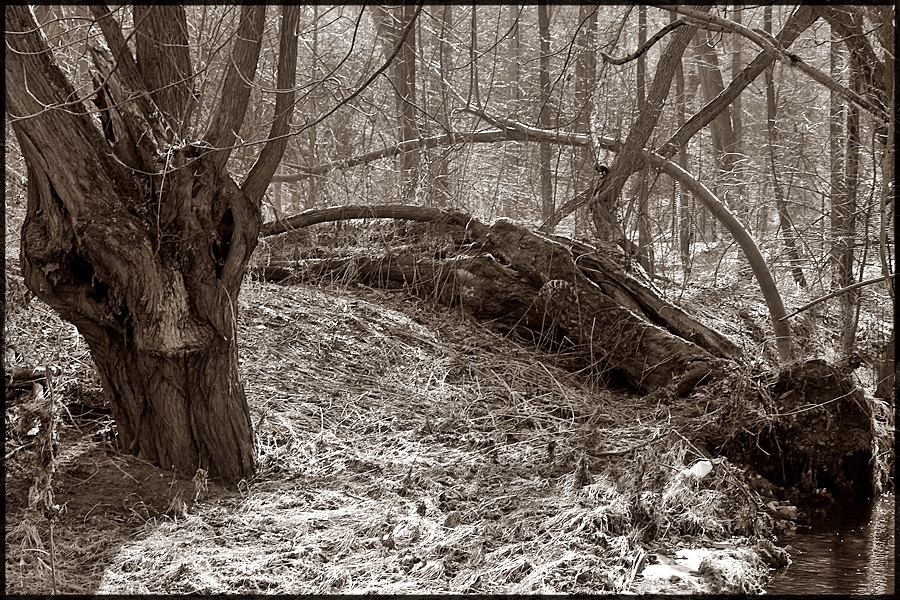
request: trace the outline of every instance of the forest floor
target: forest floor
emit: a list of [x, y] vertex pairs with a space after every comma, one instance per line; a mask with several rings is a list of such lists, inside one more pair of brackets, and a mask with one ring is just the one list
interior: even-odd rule
[[20, 363], [49, 366], [55, 374], [41, 398], [53, 393], [60, 402], [52, 493], [65, 511], [51, 523], [28, 499], [33, 483], [25, 412], [7, 409], [6, 576], [7, 593], [164, 593], [435, 593], [760, 592], [780, 551], [754, 534], [772, 524], [747, 492], [745, 472], [720, 457], [709, 462], [689, 440], [706, 417], [707, 407], [686, 401], [673, 408], [623, 390], [606, 389], [592, 378], [558, 369], [555, 356], [507, 340], [453, 310], [437, 308], [404, 294], [359, 287], [286, 286], [249, 281], [241, 293], [241, 368], [256, 429], [260, 467], [255, 479], [228, 490], [197, 473], [192, 479], [160, 470], [117, 449], [86, 345], [76, 331], [36, 299], [8, 313], [6, 335]]
[[[284, 285], [247, 280], [240, 295], [240, 367], [257, 436], [259, 473], [231, 489], [208, 480], [202, 471], [187, 477], [161, 470], [119, 449], [87, 346], [76, 330], [38, 300], [27, 301], [9, 247], [5, 367], [45, 367], [53, 373], [49, 383], [6, 396], [6, 592], [11, 593], [244, 593], [313, 594], [340, 593], [759, 593], [786, 555], [772, 542], [797, 510], [763, 493], [752, 473], [694, 444], [714, 419], [735, 410], [728, 389], [709, 384], [704, 391], [668, 404], [611, 386], [596, 375], [566, 371], [564, 358], [498, 335], [488, 325], [398, 290], [376, 290], [354, 284]], [[745, 363], [770, 363], [767, 312], [751, 291], [754, 283], [726, 262], [720, 277], [673, 295], [674, 301], [742, 344]], [[797, 321], [804, 340], [826, 340], [808, 354], [826, 352], [830, 323], [820, 314]], [[36, 477], [36, 464], [50, 455], [36, 447], [52, 422], [56, 439], [49, 482]], [[42, 513], [40, 496], [49, 492], [63, 511], [55, 516]], [[721, 260], [703, 267], [716, 275]], [[56, 418], [46, 418], [47, 405], [55, 407]]]

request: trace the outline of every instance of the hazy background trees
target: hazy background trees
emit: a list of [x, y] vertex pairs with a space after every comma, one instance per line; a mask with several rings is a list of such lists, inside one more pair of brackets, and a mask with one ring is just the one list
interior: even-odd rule
[[[288, 202], [294, 211], [307, 207], [315, 189], [317, 206], [351, 202], [436, 204], [466, 210], [488, 220], [502, 215], [535, 224], [597, 183], [595, 164], [610, 166], [616, 155], [584, 146], [564, 146], [542, 139], [484, 144], [445, 144], [309, 178], [295, 175], [305, 166], [323, 165], [418, 137], [492, 129], [466, 108], [548, 131], [587, 133], [626, 141], [657, 76], [660, 57], [684, 25], [638, 53], [647, 39], [683, 16], [647, 6], [510, 6], [426, 6], [404, 51], [406, 58], [324, 122], [315, 157], [300, 152], [302, 135], [291, 139], [297, 159], [284, 169]], [[749, 74], [751, 79], [701, 131], [664, 152], [723, 199], [758, 241], [786, 296], [815, 297], [866, 279], [893, 274], [893, 156], [892, 95], [894, 10], [890, 7], [805, 8], [787, 5], [752, 7], [717, 5], [708, 12], [739, 26], [701, 26], [682, 53], [669, 82], [659, 88], [662, 110], [643, 147], [659, 149], [693, 116]], [[679, 184], [642, 165], [628, 179], [609, 211], [645, 270], [680, 285], [711, 274], [692, 270], [696, 255], [713, 256], [712, 274], [725, 280], [741, 271], [723, 268], [743, 261], [722, 227]], [[322, 60], [324, 70], [350, 90], [383, 55], [385, 44], [371, 38], [381, 22], [388, 40], [402, 26], [410, 8], [373, 9], [354, 6], [306, 10], [303, 39], [316, 35], [341, 51], [301, 59], [301, 65]], [[893, 287], [884, 282], [843, 294], [807, 317], [825, 319], [836, 310], [839, 354], [848, 355], [857, 336], [860, 300], [893, 297]], [[830, 77], [835, 86], [822, 84], [781, 56], [773, 61], [754, 40], [738, 33], [740, 26], [778, 36], [803, 63]], [[559, 232], [598, 235], [587, 207], [573, 211], [556, 227]], [[867, 315], [866, 333], [878, 347], [889, 342], [891, 310]], [[883, 112], [875, 115], [839, 89], [853, 91]]]
[[[599, 179], [595, 166], [614, 166], [617, 154], [594, 147], [556, 143], [545, 137], [472, 143], [472, 134], [497, 129], [475, 112], [549, 132], [587, 134], [626, 142], [643, 115], [648, 125], [635, 147], [661, 151], [725, 200], [761, 246], [783, 292], [795, 305], [854, 283], [893, 274], [894, 166], [894, 7], [705, 6], [708, 15], [729, 20], [725, 25], [693, 20], [654, 41], [655, 33], [685, 16], [650, 6], [429, 5], [425, 6], [305, 6], [299, 13], [293, 120], [283, 137], [284, 158], [263, 197], [264, 222], [310, 208], [347, 204], [419, 204], [461, 209], [488, 221], [504, 215], [535, 226], [580, 194], [588, 198]], [[662, 287], [675, 293], [692, 282], [727, 284], [741, 279], [743, 259], [715, 219], [679, 184], [651, 167], [619, 158], [624, 179], [614, 185], [605, 206], [611, 236], [625, 246]], [[161, 86], [151, 94], [160, 107], [187, 107], [191, 112], [169, 115], [175, 124], [192, 120], [199, 135], [213, 127], [218, 97], [228, 69], [228, 51], [241, 16], [240, 6], [186, 6], [182, 39], [169, 42], [186, 45], [196, 72], [189, 85]], [[285, 80], [279, 81], [281, 11], [267, 10], [256, 77], [250, 88], [250, 110], [237, 131], [226, 169], [241, 179], [251, 172], [261, 146], [274, 135]], [[861, 334], [872, 351], [892, 347], [893, 286], [882, 282], [853, 290], [810, 310], [809, 316], [834, 325], [836, 358], [848, 357]], [[99, 39], [100, 27], [86, 8], [37, 6], [34, 12], [79, 98], [94, 100], [98, 128], [106, 128], [90, 74], [90, 46]], [[664, 148], [700, 110], [728, 92], [751, 70], [751, 80], [700, 131]], [[739, 26], [786, 39], [791, 53], [829, 79], [817, 81], [783, 54], [773, 61]], [[598, 235], [597, 207], [589, 203], [569, 213], [556, 228], [559, 233]], [[143, 9], [112, 8], [126, 40], [140, 47], [147, 40], [133, 34]], [[7, 177], [12, 169], [21, 187], [24, 175], [8, 160]], [[357, 159], [387, 149], [377, 160]], [[648, 105], [660, 111], [647, 120]], [[658, 67], [667, 51], [666, 73]], [[14, 220], [6, 231], [18, 234]]]

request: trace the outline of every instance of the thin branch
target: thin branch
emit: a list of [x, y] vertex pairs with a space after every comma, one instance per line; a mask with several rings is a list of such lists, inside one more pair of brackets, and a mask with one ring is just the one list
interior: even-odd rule
[[336, 105], [329, 111], [312, 122], [306, 124], [296, 132], [298, 134], [319, 124], [343, 106], [348, 103], [363, 91], [380, 75], [388, 68], [399, 53], [402, 48], [420, 13], [424, 4], [424, 0], [420, 0], [415, 13], [402, 31], [397, 44], [393, 51], [382, 66], [359, 87], [352, 93]]
[[797, 309], [793, 312], [782, 317], [778, 320], [784, 321], [810, 308], [815, 305], [858, 288], [895, 278], [895, 274], [883, 276], [855, 283], [818, 298]]
[[610, 64], [621, 65], [636, 59], [646, 52], [667, 34], [671, 31], [685, 24], [686, 20], [682, 19], [668, 24], [653, 36], [638, 49], [633, 53], [621, 58], [614, 58], [603, 52], [598, 52], [604, 61]]

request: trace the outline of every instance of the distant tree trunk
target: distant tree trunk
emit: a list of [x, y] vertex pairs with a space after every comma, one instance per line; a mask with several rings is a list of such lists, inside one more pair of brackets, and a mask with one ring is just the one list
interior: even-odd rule
[[[318, 64], [320, 60], [318, 47], [319, 41], [318, 4], [313, 3], [312, 52], [310, 69], [311, 81], [320, 81], [323, 76]], [[318, 164], [317, 142], [317, 127], [314, 123], [308, 130], [308, 164]], [[309, 182], [309, 195], [306, 202], [307, 207], [316, 206], [319, 192], [319, 182], [317, 177], [310, 177]], [[313, 93], [310, 97], [310, 109], [313, 114], [318, 114], [316, 97]]]
[[[845, 168], [846, 202], [837, 208], [840, 215], [840, 228], [838, 232], [839, 243], [837, 248], [839, 288], [851, 285], [855, 280], [853, 271], [854, 261], [854, 244], [855, 236], [861, 148], [859, 113], [859, 108], [852, 103], [847, 106]], [[859, 301], [859, 291], [855, 289], [840, 296], [842, 325], [841, 330], [841, 345], [842, 355], [846, 357], [852, 352], [855, 342], [858, 314], [856, 308]], [[857, 93], [862, 91], [861, 73], [862, 69], [855, 54], [850, 54], [850, 88]]]
[[[539, 25], [538, 29], [540, 40], [539, 74], [540, 96], [540, 105], [539, 122], [542, 129], [547, 130], [551, 129], [550, 100], [550, 30], [549, 26], [550, 16], [550, 7], [544, 3], [540, 3], [537, 8]], [[555, 210], [553, 194], [553, 186], [551, 170], [551, 145], [549, 141], [543, 140], [539, 143], [540, 153], [539, 171], [542, 207], [542, 220], [548, 219]]]
[[[443, 126], [447, 131], [451, 131], [451, 96], [449, 87], [452, 83], [452, 47], [448, 42], [447, 37], [453, 29], [453, 5], [445, 4], [438, 8], [440, 28], [438, 45], [440, 74], [441, 106], [439, 113]], [[434, 196], [438, 207], [448, 207], [452, 196], [450, 174], [450, 160], [448, 151], [440, 151], [434, 162]]]
[[[846, 182], [844, 180], [844, 126], [846, 106], [839, 94], [832, 90], [830, 94], [829, 113], [830, 184], [830, 249], [829, 256], [832, 269], [831, 287], [835, 290], [841, 288], [841, 262], [842, 258], [840, 233], [843, 229], [843, 215], [847, 200]], [[841, 43], [836, 32], [832, 30], [830, 48], [830, 76], [837, 81], [841, 81], [841, 72], [844, 67], [841, 50]]]
[[[730, 207], [740, 214], [736, 189], [734, 143], [734, 133], [732, 119], [732, 106], [726, 106], [710, 123], [710, 129], [714, 160], [716, 167], [715, 189], [718, 195], [726, 201]], [[705, 104], [709, 103], [723, 92], [725, 88], [719, 64], [717, 51], [711, 44], [713, 33], [706, 30], [696, 42], [696, 49], [700, 79], [700, 86]]]
[[471, 8], [470, 25], [469, 66], [469, 84], [467, 101], [467, 105], [481, 106], [480, 95], [480, 86], [477, 62], [478, 48], [478, 3], [473, 3]]
[[[414, 29], [407, 36], [393, 65], [394, 85], [397, 92], [397, 101], [400, 118], [400, 142], [419, 138], [416, 99], [416, 37]], [[420, 154], [416, 151], [401, 154], [400, 168], [402, 180], [401, 187], [401, 195], [409, 201], [415, 199], [419, 173]], [[415, 4], [405, 4], [399, 12], [401, 16], [396, 29], [396, 36], [414, 16], [416, 9]]]
[[[580, 6], [578, 19], [582, 27], [579, 31], [576, 38], [577, 55], [575, 65], [575, 103], [578, 111], [575, 126], [575, 132], [587, 134], [590, 132], [590, 118], [593, 108], [592, 97], [597, 85], [596, 42], [597, 16], [598, 7], [585, 4]], [[574, 153], [574, 162], [572, 170], [574, 178], [574, 191], [576, 196], [587, 192], [593, 188], [596, 177], [591, 147], [585, 146], [577, 149]], [[576, 234], [582, 228], [580, 214], [576, 211]]]
[[[652, 238], [650, 232], [648, 213], [648, 198], [649, 192], [648, 188], [649, 166], [645, 164], [639, 172], [637, 187], [637, 226], [638, 232], [637, 261], [652, 278], [653, 266]], [[642, 106], [646, 100], [645, 84], [646, 72], [646, 52], [637, 59], [637, 90], [638, 106]], [[642, 4], [638, 8], [638, 47], [643, 47], [647, 40], [646, 6]]]
[[[691, 259], [690, 246], [693, 239], [693, 221], [691, 207], [691, 195], [682, 183], [675, 181], [678, 192], [677, 205], [677, 221], [675, 227], [678, 237], [678, 244], [684, 278], [687, 280], [691, 272]], [[679, 128], [683, 127], [686, 119], [686, 96], [683, 59], [677, 62], [675, 77], [676, 81], [676, 121]], [[678, 151], [677, 163], [684, 171], [689, 171], [687, 146], [683, 144]], [[677, 16], [673, 11], [670, 15], [670, 21], [674, 22]]]
[[[258, 237], [261, 199], [283, 153], [294, 92], [276, 93], [276, 116], [269, 141], [239, 188], [224, 168], [246, 110], [258, 59], [265, 15], [263, 7], [243, 6], [219, 103], [204, 141], [187, 145], [177, 131], [187, 130], [194, 99], [189, 87], [192, 73], [182, 7], [135, 7], [135, 59], [118, 24], [104, 5], [90, 8], [110, 51], [94, 48], [99, 113], [108, 125], [102, 132], [85, 108], [71, 101], [79, 96], [56, 62], [27, 6], [7, 8], [6, 108], [28, 167], [28, 207], [20, 244], [25, 285], [80, 331], [91, 350], [123, 447], [163, 467], [190, 474], [201, 468], [232, 483], [254, 475], [255, 447], [248, 406], [237, 369], [236, 310], [239, 286]], [[298, 7], [283, 8], [277, 88], [294, 89]]]
[[[419, 138], [416, 98], [416, 55], [415, 28], [403, 39], [398, 53], [390, 67], [390, 77], [395, 93], [395, 104], [398, 117], [397, 138], [402, 142]], [[416, 5], [406, 4], [399, 7], [390, 9], [380, 5], [374, 5], [374, 18], [377, 30], [388, 41], [384, 46], [385, 50], [395, 48], [401, 41], [402, 32], [416, 14]], [[398, 162], [400, 177], [400, 195], [408, 201], [415, 199], [419, 175], [420, 153], [417, 149], [400, 154]]]
[[[741, 95], [739, 92], [732, 103], [731, 111], [733, 136], [732, 140], [733, 144], [727, 151], [733, 156], [732, 165], [736, 187], [736, 195], [734, 208], [740, 218], [749, 224], [748, 218], [750, 211], [746, 203], [747, 197], [744, 168], [743, 128], [742, 103]], [[739, 77], [741, 72], [742, 52], [741, 48], [744, 38], [739, 35], [733, 35], [733, 47], [731, 69], [732, 82]], [[743, 7], [739, 5], [733, 5], [733, 19], [737, 24], [742, 24], [742, 17]]]
[[[521, 53], [519, 19], [522, 7], [514, 3], [507, 6], [508, 25], [510, 30], [510, 34], [507, 47], [507, 76], [508, 92], [507, 97], [508, 113], [515, 117], [520, 109], [521, 94], [520, 71]], [[509, 142], [505, 147], [505, 160], [508, 161], [514, 173], [519, 173], [522, 166], [521, 158], [526, 148], [524, 144], [517, 142]], [[519, 219], [519, 213], [521, 200], [517, 191], [513, 191], [504, 195], [505, 204], [504, 209], [505, 216], [515, 219]]]
[[[780, 228], [788, 258], [791, 264], [792, 276], [797, 284], [805, 288], [807, 284], [802, 268], [799, 254], [796, 243], [795, 232], [781, 185], [778, 179], [779, 170], [776, 164], [776, 154], [777, 132], [776, 128], [777, 112], [774, 84], [774, 63], [765, 70], [765, 76], [767, 107], [767, 129], [769, 152], [769, 160], [771, 168], [772, 182], [780, 224]], [[766, 6], [764, 10], [764, 28], [766, 32], [771, 34], [771, 6]]]

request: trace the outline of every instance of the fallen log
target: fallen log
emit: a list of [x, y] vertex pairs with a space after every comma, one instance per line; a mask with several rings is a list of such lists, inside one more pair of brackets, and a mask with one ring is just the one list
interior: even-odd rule
[[[540, 235], [503, 218], [489, 227], [468, 215], [420, 207], [381, 206], [377, 207], [339, 207], [306, 212], [277, 225], [264, 226], [263, 231], [276, 232], [308, 224], [347, 218], [393, 217], [439, 223], [442, 232], [455, 240], [456, 252], [416, 253], [407, 243], [400, 252], [393, 248], [349, 252], [344, 255], [295, 262], [294, 274], [319, 277], [329, 273], [353, 277], [369, 286], [403, 286], [451, 306], [458, 306], [470, 317], [489, 321], [505, 332], [510, 332], [575, 357], [601, 371], [614, 371], [641, 393], [664, 391], [672, 397], [688, 394], [698, 383], [719, 378], [728, 359], [739, 355], [738, 346], [663, 299], [649, 282], [630, 275], [607, 254], [616, 251], [611, 248], [596, 248], [579, 242]], [[263, 268], [264, 276], [283, 281], [292, 270], [288, 262], [271, 262]]]

